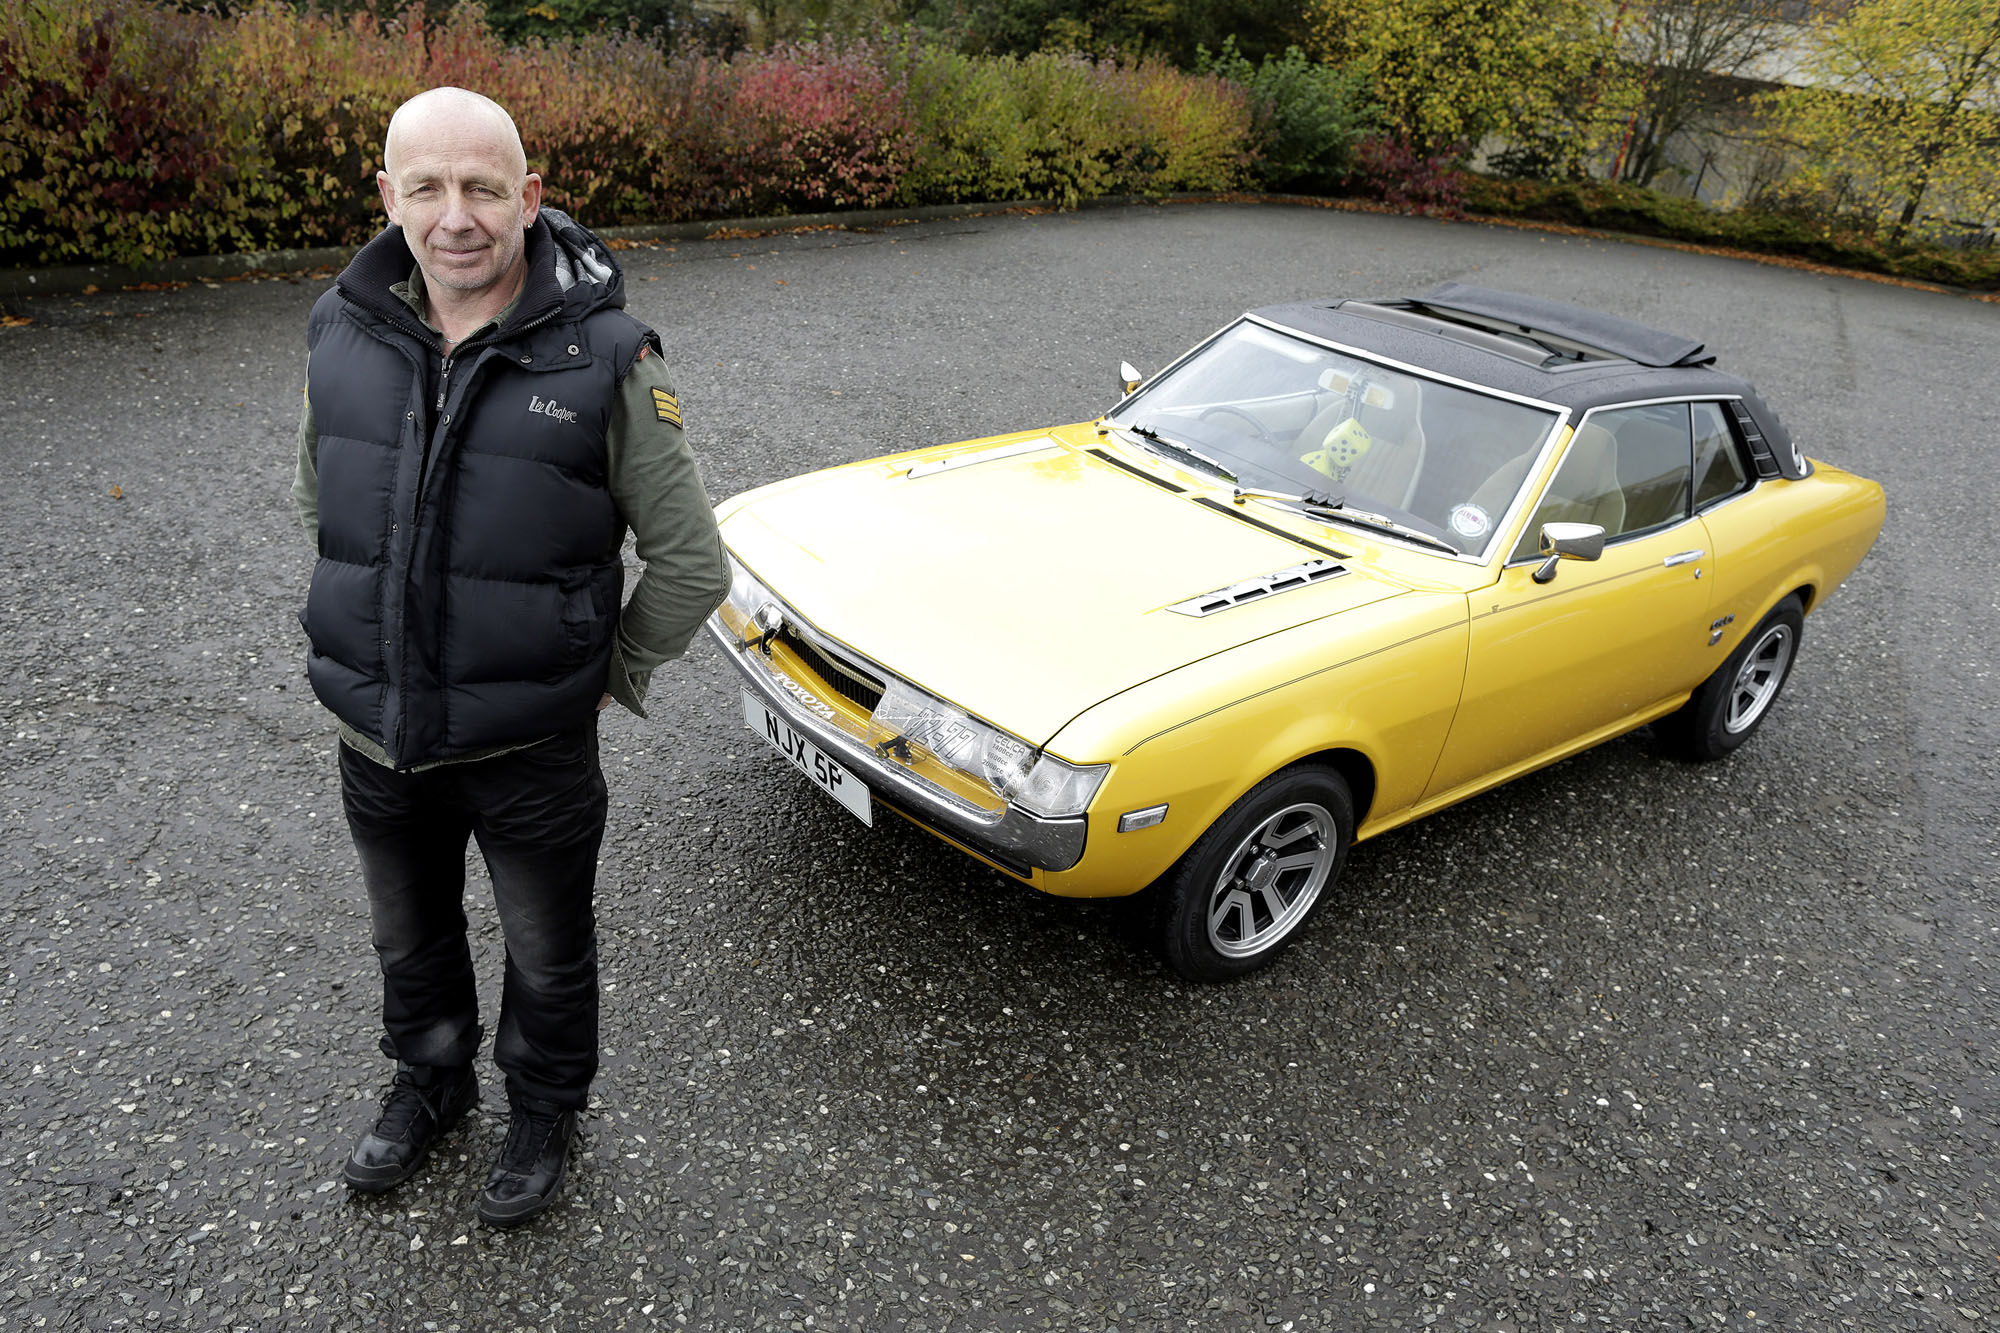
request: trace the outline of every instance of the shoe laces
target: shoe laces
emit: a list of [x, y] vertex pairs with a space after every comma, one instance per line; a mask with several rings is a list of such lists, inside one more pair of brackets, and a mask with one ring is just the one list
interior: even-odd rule
[[377, 1136], [392, 1142], [399, 1141], [408, 1136], [419, 1115], [428, 1115], [434, 1125], [442, 1121], [442, 1102], [446, 1089], [441, 1085], [428, 1087], [419, 1084], [410, 1072], [398, 1069], [383, 1099], [382, 1110], [374, 1131]]
[[499, 1155], [497, 1165], [500, 1170], [522, 1175], [532, 1172], [560, 1118], [560, 1113], [550, 1114], [516, 1108], [511, 1118], [508, 1136]]

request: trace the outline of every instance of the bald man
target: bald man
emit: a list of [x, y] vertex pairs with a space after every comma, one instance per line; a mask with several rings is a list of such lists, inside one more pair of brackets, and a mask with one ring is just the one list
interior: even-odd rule
[[[622, 271], [596, 236], [543, 202], [512, 119], [498, 104], [465, 89], [436, 88], [409, 100], [391, 119], [377, 185], [389, 222], [314, 305], [294, 498], [318, 554], [302, 619], [309, 639], [308, 676], [320, 701], [338, 717], [343, 803], [361, 868], [383, 980], [383, 1053], [397, 1061], [378, 1116], [344, 1167], [351, 1189], [377, 1193], [403, 1184], [480, 1097], [474, 1062], [483, 1037], [462, 902], [467, 842], [476, 838], [490, 875], [507, 954], [492, 1056], [505, 1080], [511, 1122], [476, 1201], [481, 1219], [504, 1227], [538, 1216], [559, 1194], [572, 1137], [597, 1067], [598, 987], [593, 891], [608, 802], [598, 758], [598, 712], [614, 700], [640, 716], [653, 669], [679, 655], [728, 589], [728, 568], [655, 333], [625, 312]], [[622, 542], [629, 528], [644, 569], [624, 601]]]

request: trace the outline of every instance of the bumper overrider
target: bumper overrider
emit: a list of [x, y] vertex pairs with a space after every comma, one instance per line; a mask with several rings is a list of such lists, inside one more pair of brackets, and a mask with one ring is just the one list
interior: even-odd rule
[[[706, 621], [706, 629], [755, 698], [862, 780], [876, 799], [1024, 878], [1033, 870], [1066, 871], [1081, 861], [1087, 836], [1087, 815], [1044, 816], [1011, 802], [988, 786], [947, 770], [922, 748], [879, 739], [883, 727], [852, 701], [853, 690], [819, 678], [807, 663], [853, 660], [788, 606], [765, 594], [752, 620], [742, 606], [727, 603]], [[877, 668], [869, 673], [892, 688], [911, 688]]]

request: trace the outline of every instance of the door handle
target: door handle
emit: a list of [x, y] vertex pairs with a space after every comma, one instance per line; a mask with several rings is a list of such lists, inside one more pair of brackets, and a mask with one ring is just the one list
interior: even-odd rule
[[1673, 567], [1693, 562], [1703, 557], [1705, 550], [1697, 548], [1667, 556], [1663, 562], [1663, 567]]

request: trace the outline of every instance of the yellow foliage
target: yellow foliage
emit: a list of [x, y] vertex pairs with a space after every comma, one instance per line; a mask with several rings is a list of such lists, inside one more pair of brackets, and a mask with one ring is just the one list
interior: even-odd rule
[[1490, 134], [1517, 140], [1562, 129], [1588, 137], [1602, 136], [1613, 118], [1624, 79], [1613, 58], [1606, 0], [1405, 0], [1385, 5], [1373, 0], [1309, 0], [1308, 21], [1312, 54], [1364, 73], [1389, 125], [1421, 152], [1470, 151]]
[[1899, 240], [1928, 214], [1944, 220], [1987, 221], [2000, 217], [2000, 173], [1992, 146], [2000, 136], [2000, 0], [1865, 0], [1843, 16], [1821, 20], [1803, 70], [1810, 85], [1768, 95], [1763, 106], [1775, 131], [1805, 153], [1806, 163], [1793, 177], [1794, 185], [1839, 207], [1888, 223], [1891, 240]]

